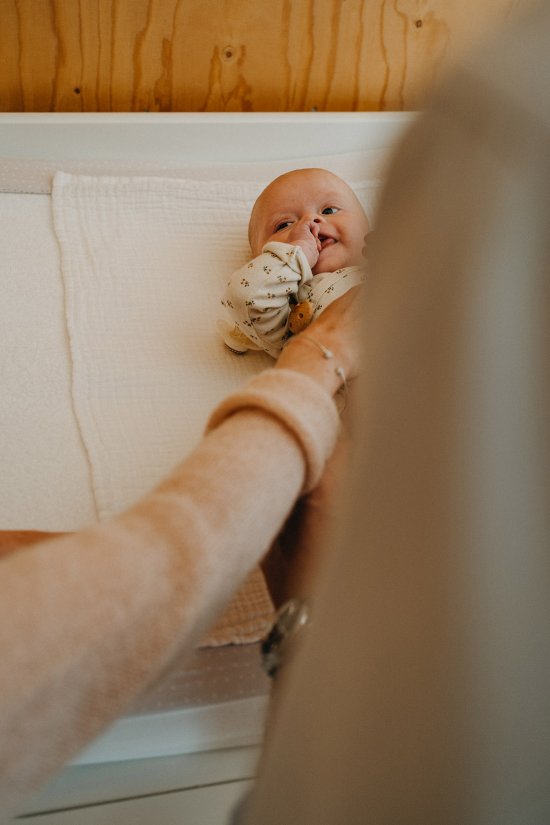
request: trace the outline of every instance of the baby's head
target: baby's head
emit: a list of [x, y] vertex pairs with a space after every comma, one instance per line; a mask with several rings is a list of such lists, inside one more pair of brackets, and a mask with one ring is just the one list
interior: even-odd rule
[[289, 172], [278, 177], [265, 188], [255, 203], [251, 215], [249, 226], [249, 239], [253, 255], [257, 256], [268, 241], [278, 241], [292, 243], [310, 227], [320, 241], [321, 249], [317, 263], [313, 268], [313, 273], [333, 271], [342, 267], [361, 265], [365, 234], [369, 229], [367, 217], [353, 190], [340, 178], [327, 170], [315, 168], [307, 168]]

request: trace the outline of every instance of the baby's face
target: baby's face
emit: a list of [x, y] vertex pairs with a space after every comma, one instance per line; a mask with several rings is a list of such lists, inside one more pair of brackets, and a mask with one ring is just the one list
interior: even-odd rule
[[249, 234], [253, 256], [259, 255], [265, 244], [271, 241], [294, 243], [309, 231], [319, 239], [321, 247], [318, 260], [313, 269], [313, 273], [333, 271], [340, 268], [361, 264], [365, 235], [368, 231], [368, 220], [353, 191], [342, 179], [324, 169], [304, 169], [288, 173], [276, 179], [262, 193], [254, 205], [250, 221]]

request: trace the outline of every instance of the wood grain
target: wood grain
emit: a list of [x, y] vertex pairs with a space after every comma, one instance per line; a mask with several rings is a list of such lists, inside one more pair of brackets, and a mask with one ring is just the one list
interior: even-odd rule
[[529, 5], [529, 0], [387, 0], [143, 0], [0, 0], [0, 111], [206, 111], [395, 110], [417, 108], [450, 65], [484, 35]]

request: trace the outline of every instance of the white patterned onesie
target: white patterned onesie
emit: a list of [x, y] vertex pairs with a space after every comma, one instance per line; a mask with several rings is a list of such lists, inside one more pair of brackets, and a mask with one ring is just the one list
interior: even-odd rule
[[245, 352], [249, 350], [263, 350], [275, 358], [280, 354], [286, 340], [290, 337], [289, 321], [292, 305], [308, 300], [313, 306], [312, 320], [337, 298], [364, 281], [363, 267], [349, 267], [326, 273], [313, 274], [301, 246], [278, 242], [269, 242], [263, 248], [262, 253], [234, 273], [229, 281], [221, 303], [224, 310], [224, 317], [218, 324], [225, 343], [236, 352]]

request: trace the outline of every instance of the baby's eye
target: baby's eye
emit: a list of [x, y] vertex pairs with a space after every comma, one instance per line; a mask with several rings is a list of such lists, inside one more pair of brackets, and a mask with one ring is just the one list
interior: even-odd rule
[[328, 206], [330, 207], [326, 207], [322, 210], [322, 214], [336, 214], [336, 213], [341, 210], [337, 207], [333, 206]]
[[278, 224], [277, 224], [275, 228], [275, 232], [279, 232], [287, 227], [291, 224], [291, 221], [283, 221]]

